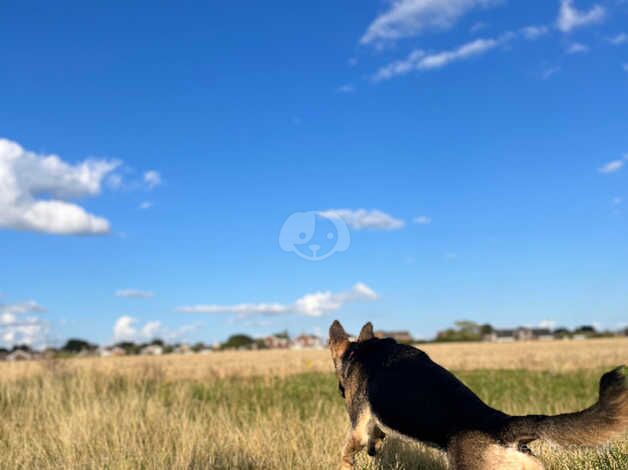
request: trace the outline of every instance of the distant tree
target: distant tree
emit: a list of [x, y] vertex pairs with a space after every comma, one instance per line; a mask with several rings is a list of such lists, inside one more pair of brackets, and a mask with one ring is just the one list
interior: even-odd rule
[[148, 344], [151, 345], [163, 347], [165, 346], [165, 342], [161, 339], [157, 338], [155, 339], [154, 339]]
[[272, 336], [278, 337], [276, 338], [291, 339], [287, 330], [283, 330], [283, 331], [276, 333]]
[[89, 351], [93, 350], [97, 348], [97, 346], [86, 341], [81, 339], [71, 338], [73, 339], [68, 339], [64, 346], [61, 349], [62, 351], [72, 353], [78, 353], [85, 350]]
[[451, 328], [437, 333], [435, 341], [440, 342], [465, 341], [480, 341], [482, 338], [482, 327], [476, 323], [465, 320], [455, 322], [455, 328]]
[[206, 345], [202, 342], [198, 342], [193, 345], [192, 344], [191, 350], [195, 352], [199, 352], [205, 349], [206, 349]]
[[20, 350], [26, 352], [31, 352], [32, 350], [30, 346], [25, 344], [21, 344], [19, 345], [14, 345], [11, 350], [11, 352], [18, 350]]
[[492, 334], [494, 331], [494, 329], [492, 325], [488, 324], [484, 324], [480, 326], [480, 332], [482, 336]]
[[574, 331], [575, 334], [580, 334], [591, 335], [596, 333], [596, 330], [594, 326], [588, 325], [584, 325], [577, 327]]
[[571, 336], [571, 334], [570, 330], [565, 327], [559, 327], [555, 329], [553, 333], [555, 338], [567, 338]]
[[138, 345], [133, 342], [125, 341], [114, 344], [116, 345], [114, 346], [119, 347], [125, 350], [126, 354], [130, 355], [139, 354], [142, 345]]
[[231, 336], [230, 336], [226, 342], [222, 344], [222, 349], [235, 349], [251, 347], [255, 343], [254, 339], [247, 335], [243, 334], [236, 334]]

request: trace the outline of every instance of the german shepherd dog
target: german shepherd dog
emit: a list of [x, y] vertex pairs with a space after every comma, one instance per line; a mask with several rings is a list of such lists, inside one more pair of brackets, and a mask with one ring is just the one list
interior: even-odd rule
[[351, 430], [343, 447], [341, 469], [353, 469], [355, 454], [366, 446], [369, 455], [374, 456], [380, 451], [384, 437], [388, 434], [402, 436], [436, 446], [446, 451], [451, 469], [459, 470], [518, 469], [544, 469], [542, 462], [533, 456], [526, 444], [537, 439], [550, 440], [560, 445], [575, 446], [600, 444], [626, 431], [628, 427], [628, 390], [622, 366], [604, 374], [600, 379], [598, 401], [586, 410], [553, 416], [540, 415], [510, 416], [487, 405], [451, 373], [431, 360], [425, 352], [410, 346], [399, 344], [391, 338], [379, 339], [374, 337], [372, 323], [364, 325], [356, 342], [352, 342], [340, 323], [334, 320], [329, 332], [329, 345], [338, 381], [339, 390], [345, 401], [351, 424]]

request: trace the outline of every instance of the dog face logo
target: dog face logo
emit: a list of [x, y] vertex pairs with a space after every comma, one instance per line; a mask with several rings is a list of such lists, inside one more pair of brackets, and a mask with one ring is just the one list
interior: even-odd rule
[[279, 244], [282, 250], [293, 253], [302, 258], [309, 261], [322, 261], [337, 252], [342, 252], [348, 250], [350, 243], [350, 237], [349, 230], [345, 222], [340, 217], [328, 217], [314, 211], [294, 213], [287, 218], [280, 231]]

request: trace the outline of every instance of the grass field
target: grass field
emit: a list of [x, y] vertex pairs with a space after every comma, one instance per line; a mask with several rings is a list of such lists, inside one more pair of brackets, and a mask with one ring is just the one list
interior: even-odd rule
[[[73, 469], [79, 468], [142, 469], [174, 468], [181, 469], [336, 469], [340, 446], [349, 425], [325, 351], [276, 351], [268, 352], [217, 353], [206, 356], [183, 356], [83, 359], [50, 362], [0, 363], [0, 468]], [[436, 360], [454, 369], [459, 377], [490, 404], [511, 413], [557, 413], [585, 407], [595, 401], [600, 373], [628, 359], [628, 340], [595, 341], [490, 345], [433, 345], [425, 348]], [[532, 446], [550, 469], [628, 469], [628, 440], [597, 450], [563, 451], [541, 443]], [[378, 463], [361, 454], [359, 469], [443, 469], [447, 467], [439, 452], [414, 444], [392, 440], [386, 444], [383, 458]], [[481, 368], [472, 370], [475, 362]]]

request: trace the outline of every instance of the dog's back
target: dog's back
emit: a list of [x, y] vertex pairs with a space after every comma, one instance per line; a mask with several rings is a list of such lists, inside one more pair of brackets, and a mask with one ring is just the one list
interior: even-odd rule
[[488, 406], [452, 374], [431, 360], [426, 353], [413, 347], [400, 344], [391, 339], [373, 339], [357, 344], [354, 359], [362, 365], [369, 403], [373, 414], [383, 426], [397, 431], [407, 436], [445, 448], [453, 435], [462, 431], [473, 430], [483, 431], [491, 434], [501, 427], [507, 418], [505, 414]]

